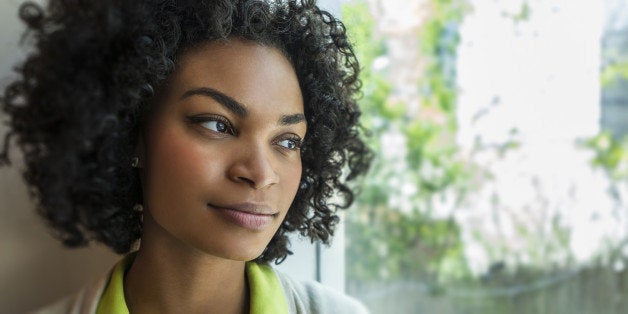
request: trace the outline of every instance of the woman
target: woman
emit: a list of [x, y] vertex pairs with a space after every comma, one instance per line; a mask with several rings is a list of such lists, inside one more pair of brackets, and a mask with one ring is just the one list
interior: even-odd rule
[[[1, 102], [12, 127], [5, 140], [2, 160], [6, 163], [11, 140], [24, 152], [26, 168], [24, 176], [38, 202], [37, 210], [64, 244], [73, 248], [96, 240], [127, 256], [100, 280], [87, 286], [77, 294], [41, 311], [45, 313], [320, 313], [363, 312], [364, 308], [353, 300], [314, 283], [299, 283], [267, 266], [271, 262], [281, 263], [289, 253], [287, 233], [297, 231], [315, 241], [328, 242], [338, 220], [336, 210], [351, 205], [353, 195], [346, 182], [367, 170], [370, 154], [359, 137], [359, 110], [354, 99], [359, 87], [358, 65], [341, 23], [315, 5], [314, 1], [148, 1], [109, 0], [105, 1], [51, 0], [46, 11], [29, 2], [20, 7], [20, 17], [29, 25], [25, 37], [35, 43], [35, 50], [17, 70], [21, 77], [7, 87]], [[139, 239], [139, 250], [130, 253]]]

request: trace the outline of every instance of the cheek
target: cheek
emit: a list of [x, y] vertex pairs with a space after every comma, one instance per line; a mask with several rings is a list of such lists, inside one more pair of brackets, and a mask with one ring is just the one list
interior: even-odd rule
[[180, 198], [190, 198], [194, 194], [198, 195], [198, 191], [195, 191], [195, 187], [201, 187], [206, 185], [206, 180], [211, 178], [211, 174], [214, 174], [218, 163], [216, 158], [212, 158], [212, 162], [209, 162], [207, 154], [203, 147], [181, 132], [163, 130], [153, 133], [153, 139], [150, 144], [149, 157], [147, 168], [149, 176], [147, 181], [152, 185], [149, 191], [150, 196], [163, 197], [169, 195], [178, 202], [185, 201]]
[[211, 163], [206, 162], [205, 157], [201, 149], [197, 146], [180, 139], [175, 139], [162, 143], [155, 152], [155, 171], [159, 171], [167, 169], [170, 171], [163, 173], [171, 178], [183, 177], [192, 180], [189, 184], [195, 184], [194, 180], [200, 180], [199, 170], [202, 174], [205, 167], [210, 165]]
[[290, 207], [298, 190], [301, 179], [302, 167], [301, 161], [300, 160], [282, 174], [282, 180], [284, 183], [284, 203], [286, 204], [286, 208]]

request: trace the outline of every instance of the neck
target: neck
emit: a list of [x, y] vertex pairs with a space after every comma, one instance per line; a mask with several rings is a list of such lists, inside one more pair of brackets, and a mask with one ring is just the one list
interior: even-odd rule
[[167, 237], [160, 237], [156, 230], [149, 230], [159, 226], [151, 226], [145, 219], [144, 230], [141, 246], [132, 265], [125, 275], [124, 286], [125, 298], [131, 313], [247, 313], [249, 306], [249, 297], [245, 269], [245, 262], [229, 260], [216, 257], [194, 249], [178, 240]]

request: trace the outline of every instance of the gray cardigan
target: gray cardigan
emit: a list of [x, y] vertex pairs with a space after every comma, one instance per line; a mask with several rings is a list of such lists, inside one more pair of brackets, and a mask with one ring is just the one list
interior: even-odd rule
[[[303, 282], [297, 281], [285, 274], [273, 269], [279, 280], [283, 289], [289, 307], [288, 312], [291, 314], [314, 314], [319, 313], [324, 314], [328, 313], [349, 314], [355, 314], [368, 313], [365, 307], [356, 300], [332, 289], [315, 282]], [[97, 280], [84, 287], [78, 292], [51, 305], [35, 311], [36, 314], [95, 314], [98, 303], [109, 279], [111, 273], [106, 273]]]

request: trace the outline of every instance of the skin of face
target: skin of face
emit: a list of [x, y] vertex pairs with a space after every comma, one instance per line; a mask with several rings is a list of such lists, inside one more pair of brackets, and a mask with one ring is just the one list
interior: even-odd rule
[[306, 128], [301, 90], [293, 67], [289, 61], [278, 49], [239, 39], [231, 39], [203, 44], [182, 54], [157, 106], [149, 117], [141, 142], [141, 171], [145, 212], [142, 239], [156, 239], [161, 246], [177, 246], [177, 250], [189, 251], [229, 260], [244, 261], [252, 260], [261, 254], [281, 224], [297, 192], [302, 170], [298, 140], [305, 137]]

